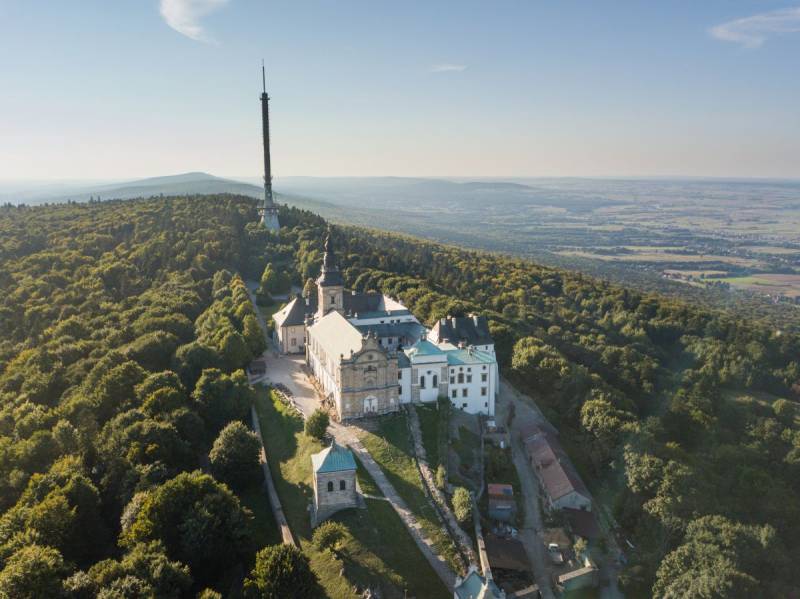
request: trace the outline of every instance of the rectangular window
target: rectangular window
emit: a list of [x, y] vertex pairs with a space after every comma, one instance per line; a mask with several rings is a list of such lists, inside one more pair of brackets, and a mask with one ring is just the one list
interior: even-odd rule
[[471, 372], [471, 368], [467, 368], [467, 372]]
[[463, 383], [464, 381], [464, 374], [460, 372], [458, 375], [458, 383]]
[[467, 397], [468, 391], [465, 387], [463, 390], [462, 388], [462, 397]]
[[296, 346], [297, 342], [297, 339], [295, 338], [291, 338], [290, 343], [291, 346]]
[[462, 409], [466, 409], [468, 404], [466, 403], [462, 403]]
[[452, 376], [450, 378], [450, 384], [454, 384], [455, 382], [455, 378], [456, 377]]
[[482, 396], [486, 396], [487, 394], [487, 389], [486, 387], [482, 387], [481, 390], [481, 394]]
[[330, 298], [330, 303], [333, 305], [335, 305], [336, 301], [336, 297], [335, 295], [331, 295]]
[[398, 371], [398, 380], [401, 380], [402, 378], [402, 371]]
[[402, 386], [398, 386], [398, 394], [402, 395]]
[[457, 396], [457, 390], [453, 389], [451, 394], [452, 398], [456, 398]]
[[467, 378], [467, 383], [471, 383], [472, 381], [472, 375], [467, 375], [466, 380]]
[[419, 386], [422, 390], [423, 389], [426, 387], [425, 378], [426, 377], [422, 376], [420, 378]]
[[481, 381], [483, 382], [487, 382], [488, 375], [485, 373], [484, 372], [481, 376]]

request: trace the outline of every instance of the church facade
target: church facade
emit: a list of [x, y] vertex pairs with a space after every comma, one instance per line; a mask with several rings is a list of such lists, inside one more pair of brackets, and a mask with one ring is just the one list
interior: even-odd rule
[[281, 351], [287, 353], [304, 353], [307, 364], [327, 402], [334, 407], [340, 421], [396, 412], [403, 403], [433, 402], [442, 397], [448, 398], [453, 406], [473, 414], [494, 415], [499, 376], [493, 343], [486, 318], [474, 315], [439, 320], [430, 331], [401, 303], [385, 295], [373, 293], [358, 294], [345, 290], [343, 278], [337, 266], [330, 236], [326, 240], [322, 271], [317, 281], [317, 297], [296, 298], [275, 314], [275, 339]]

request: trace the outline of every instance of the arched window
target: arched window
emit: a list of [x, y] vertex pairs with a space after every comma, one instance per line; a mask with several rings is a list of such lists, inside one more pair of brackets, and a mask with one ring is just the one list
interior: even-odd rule
[[424, 389], [426, 387], [425, 376], [421, 376], [419, 385], [421, 389]]
[[346, 490], [346, 481], [344, 480], [340, 480], [340, 490]]
[[328, 493], [329, 492], [333, 492], [334, 490], [334, 485], [332, 481], [328, 481], [327, 486]]
[[438, 386], [438, 376], [434, 374], [432, 380], [432, 386], [433, 388], [437, 388]]

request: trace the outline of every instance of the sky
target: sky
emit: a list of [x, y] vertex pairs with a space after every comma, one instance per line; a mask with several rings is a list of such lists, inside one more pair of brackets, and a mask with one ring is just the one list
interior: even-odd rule
[[274, 176], [445, 176], [474, 177], [599, 176], [678, 176], [800, 178], [800, 1], [730, 0], [576, 2], [569, 0], [418, 1], [354, 0], [0, 0], [0, 180], [126, 179], [202, 170], [220, 176], [257, 177], [261, 168], [260, 110], [261, 58], [265, 59], [271, 115]]

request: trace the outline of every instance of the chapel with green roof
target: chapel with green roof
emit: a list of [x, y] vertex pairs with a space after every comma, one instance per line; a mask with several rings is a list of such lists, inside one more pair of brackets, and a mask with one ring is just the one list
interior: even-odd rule
[[343, 509], [358, 507], [359, 503], [358, 489], [356, 483], [356, 461], [350, 449], [337, 444], [334, 440], [330, 446], [311, 456], [313, 472], [313, 487], [314, 497], [311, 516], [311, 525], [315, 527], [336, 512]]

